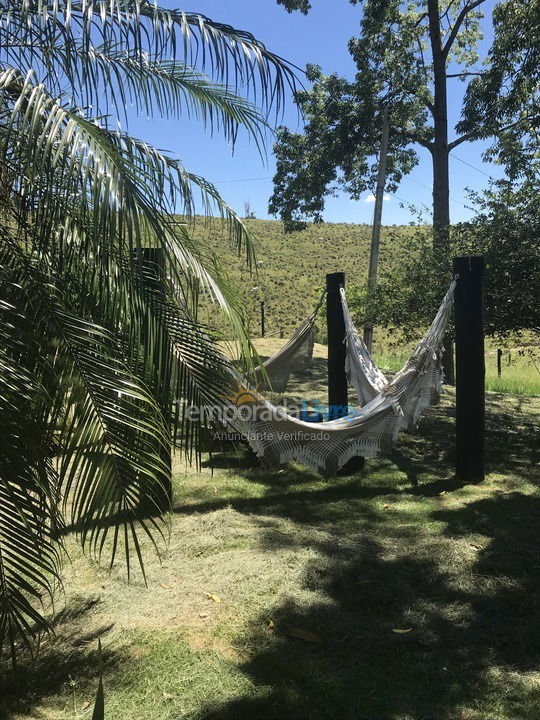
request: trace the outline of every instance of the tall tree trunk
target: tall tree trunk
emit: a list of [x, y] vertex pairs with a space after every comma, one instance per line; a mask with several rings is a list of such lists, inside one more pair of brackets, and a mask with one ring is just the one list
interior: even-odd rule
[[447, 124], [446, 120], [438, 122], [436, 118], [434, 125], [435, 135], [432, 154], [433, 172], [433, 220], [435, 245], [444, 245], [448, 243], [450, 234], [449, 197], [449, 164], [447, 134]]
[[[434, 127], [434, 138], [432, 146], [433, 178], [433, 215], [434, 241], [435, 247], [448, 245], [450, 237], [449, 180], [448, 116], [447, 99], [446, 56], [443, 51], [438, 0], [428, 0], [428, 15], [434, 74], [434, 101], [433, 105]], [[444, 339], [443, 369], [446, 382], [454, 385], [455, 379], [453, 352], [453, 343], [451, 338], [448, 334]]]
[[[389, 138], [389, 114], [388, 107], [384, 108], [382, 118], [382, 133], [377, 182], [370, 254], [370, 258], [368, 276], [368, 293], [371, 298], [377, 283], [377, 279], [379, 256], [380, 236], [385, 184]], [[369, 322], [364, 325], [364, 341], [370, 353], [372, 352], [373, 334], [373, 324]]]
[[433, 222], [435, 234], [434, 241], [436, 245], [448, 241], [450, 220], [449, 209], [449, 176], [448, 153], [448, 119], [447, 96], [446, 57], [443, 51], [438, 0], [428, 0], [428, 15], [434, 75], [434, 101], [433, 105], [434, 127], [434, 139], [432, 145], [433, 177]]

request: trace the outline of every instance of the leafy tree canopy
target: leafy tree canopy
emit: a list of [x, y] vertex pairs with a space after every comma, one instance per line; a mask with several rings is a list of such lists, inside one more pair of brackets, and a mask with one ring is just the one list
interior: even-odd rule
[[485, 317], [486, 332], [491, 335], [505, 336], [511, 333], [526, 331], [540, 333], [540, 308], [538, 304], [540, 293], [540, 218], [538, 214], [540, 187], [538, 180], [529, 180], [516, 190], [509, 181], [500, 181], [483, 194], [475, 197], [478, 214], [472, 221], [453, 226], [450, 243], [446, 249], [433, 247], [428, 233], [420, 229], [406, 240], [399, 265], [383, 270], [380, 284], [374, 299], [368, 308], [364, 302], [355, 303], [360, 317], [369, 316], [378, 323], [402, 327], [410, 338], [417, 335], [417, 328], [427, 324], [435, 311], [451, 278], [452, 268], [452, 257], [462, 255], [485, 255], [487, 263]]
[[496, 159], [504, 164], [510, 177], [514, 179], [526, 176], [531, 177], [540, 174], [540, 5], [537, 0], [512, 0], [497, 5], [493, 10], [494, 42], [480, 75], [472, 80], [467, 89], [462, 120], [458, 127], [461, 132], [470, 133], [476, 137], [494, 137], [494, 142], [486, 153], [486, 159]]
[[[269, 210], [283, 219], [288, 230], [299, 227], [309, 219], [321, 221], [325, 197], [342, 188], [355, 200], [366, 189], [373, 190], [375, 183], [375, 163], [380, 144], [382, 121], [385, 111], [389, 113], [391, 130], [388, 169], [388, 189], [392, 190], [417, 162], [416, 145], [430, 150], [433, 161], [434, 224], [441, 238], [447, 238], [450, 224], [448, 154], [462, 142], [497, 135], [499, 139], [492, 152], [510, 159], [509, 148], [528, 138], [523, 149], [533, 155], [537, 150], [537, 139], [531, 117], [536, 115], [538, 84], [538, 32], [533, 41], [524, 28], [538, 26], [537, 1], [529, 3], [524, 0], [500, 3], [494, 12], [495, 40], [485, 67], [479, 67], [478, 40], [481, 36], [482, 0], [420, 0], [406, 4], [397, 0], [349, 0], [362, 7], [359, 33], [349, 41], [349, 50], [358, 69], [351, 81], [334, 75], [326, 76], [315, 66], [307, 67], [312, 89], [297, 93], [297, 101], [305, 119], [305, 130], [300, 134], [281, 127], [275, 147], [277, 167]], [[463, 120], [457, 125], [455, 138], [449, 137], [447, 99], [447, 84], [460, 81], [467, 83]], [[309, 11], [309, 3], [292, 0], [282, 0], [288, 10]]]
[[[384, 84], [378, 80], [364, 94], [365, 102], [357, 103], [360, 90], [356, 82], [352, 83], [335, 75], [325, 77], [318, 66], [307, 66], [307, 79], [314, 83], [312, 90], [301, 91], [296, 94], [296, 100], [306, 121], [304, 134], [294, 133], [283, 127], [279, 128], [274, 148], [277, 166], [274, 191], [268, 208], [271, 214], [280, 214], [287, 230], [301, 229], [308, 218], [321, 223], [326, 196], [343, 187], [353, 199], [358, 199], [366, 189], [374, 187], [377, 173], [377, 165], [374, 153], [380, 138], [380, 129], [372, 120], [380, 111], [379, 92], [385, 92]], [[417, 154], [408, 146], [410, 135], [416, 133], [412, 129], [391, 135], [387, 172], [389, 190], [395, 190], [401, 179], [417, 162]], [[399, 106], [403, 127], [422, 126], [424, 111], [419, 107], [417, 99], [413, 98]]]
[[299, 10], [306, 15], [311, 8], [311, 3], [307, 0], [277, 0], [278, 4], [283, 5], [289, 13], [295, 10]]

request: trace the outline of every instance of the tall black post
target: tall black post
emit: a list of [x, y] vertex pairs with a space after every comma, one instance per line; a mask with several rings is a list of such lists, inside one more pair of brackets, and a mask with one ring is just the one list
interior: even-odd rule
[[485, 369], [484, 346], [484, 280], [485, 262], [484, 257], [472, 256], [454, 258], [453, 267], [457, 280], [455, 292], [455, 339], [456, 361], [456, 477], [467, 482], [481, 482], [485, 475]]
[[328, 349], [328, 389], [329, 419], [334, 419], [347, 415], [348, 405], [347, 380], [345, 370], [346, 350], [345, 341], [345, 325], [339, 288], [345, 285], [345, 273], [326, 274], [327, 294], [327, 327]]
[[[163, 484], [155, 489], [146, 497], [141, 499], [141, 506], [151, 512], [158, 510], [164, 512], [170, 509], [172, 500], [172, 458], [171, 447], [160, 447], [160, 454], [167, 476], [163, 480]], [[164, 293], [165, 273], [165, 258], [162, 248], [142, 248], [142, 263], [144, 275], [144, 283], [147, 290], [158, 295]], [[170, 364], [164, 364], [159, 352], [159, 348], [156, 348], [154, 364], [155, 373], [153, 390], [159, 403], [163, 408], [164, 416], [169, 417], [171, 400], [167, 392], [170, 383], [171, 369]], [[143, 325], [143, 334], [147, 336], [149, 329]]]

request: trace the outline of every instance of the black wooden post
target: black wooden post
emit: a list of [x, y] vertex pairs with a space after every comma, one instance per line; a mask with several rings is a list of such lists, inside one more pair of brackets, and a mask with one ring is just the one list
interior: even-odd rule
[[481, 482], [485, 475], [485, 369], [484, 346], [484, 276], [485, 264], [484, 257], [454, 257], [453, 268], [457, 280], [455, 292], [455, 337], [456, 359], [456, 477], [467, 482]]
[[265, 301], [261, 301], [260, 305], [261, 313], [261, 337], [264, 338], [265, 336]]
[[326, 274], [327, 294], [327, 327], [328, 349], [328, 389], [329, 419], [334, 419], [347, 415], [348, 407], [347, 380], [345, 370], [346, 350], [345, 341], [345, 325], [340, 295], [340, 287], [345, 286], [345, 273], [340, 273]]
[[[160, 447], [160, 453], [167, 475], [162, 481], [162, 485], [155, 488], [153, 492], [141, 500], [141, 505], [150, 512], [166, 511], [170, 508], [172, 500], [172, 460], [171, 447]], [[142, 248], [142, 262], [144, 277], [144, 284], [147, 290], [158, 295], [164, 291], [165, 271], [165, 258], [162, 248]], [[170, 364], [164, 365], [158, 349], [156, 348], [154, 364], [155, 362], [154, 392], [159, 403], [163, 408], [165, 418], [170, 414], [170, 399], [167, 395], [166, 390], [169, 386], [171, 370]], [[149, 329], [143, 326], [143, 335], [148, 336]]]
[[502, 349], [498, 348], [497, 353], [497, 373], [499, 378], [501, 377], [502, 373], [502, 357], [503, 353]]

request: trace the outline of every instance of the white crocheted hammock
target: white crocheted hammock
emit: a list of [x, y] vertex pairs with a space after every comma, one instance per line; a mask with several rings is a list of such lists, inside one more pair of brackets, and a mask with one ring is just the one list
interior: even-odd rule
[[263, 363], [261, 367], [256, 368], [250, 381], [261, 390], [269, 390], [275, 393], [283, 393], [286, 388], [292, 373], [306, 369], [312, 361], [314, 342], [314, 324], [326, 293], [324, 292], [313, 312], [295, 331], [291, 337], [283, 347]]
[[[415, 428], [422, 412], [429, 406], [438, 402], [442, 390], [443, 378], [441, 363], [443, 338], [451, 311], [455, 285], [452, 281], [432, 324], [403, 367], [364, 407], [340, 419], [318, 423], [305, 422], [287, 413], [284, 409], [273, 405], [252, 387], [239, 394], [234, 404], [237, 412], [229, 424], [244, 435], [249, 444], [266, 465], [276, 465], [292, 460], [298, 460], [320, 474], [332, 475], [354, 456], [372, 457], [393, 447], [401, 429], [411, 430]], [[372, 379], [379, 376], [366, 362], [364, 353], [361, 358], [350, 358], [355, 368], [366, 368]], [[355, 343], [349, 343], [350, 353], [357, 347]]]
[[346, 332], [345, 339], [347, 347], [345, 368], [349, 384], [355, 388], [361, 406], [366, 404], [379, 394], [388, 384], [388, 380], [374, 362], [367, 347], [361, 338], [353, 322], [349, 311], [344, 288], [340, 287], [340, 293]]

